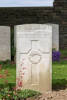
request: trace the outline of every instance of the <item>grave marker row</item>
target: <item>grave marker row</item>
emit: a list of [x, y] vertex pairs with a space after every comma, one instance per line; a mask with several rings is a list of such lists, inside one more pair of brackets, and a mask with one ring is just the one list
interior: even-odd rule
[[[10, 27], [6, 26], [0, 26], [0, 61], [11, 60], [11, 48], [10, 43], [11, 45], [10, 40], [10, 36], [11, 30], [10, 32]], [[59, 25], [55, 24], [51, 24], [52, 26], [52, 47], [56, 49], [58, 52], [59, 48]], [[16, 35], [14, 31], [15, 36], [14, 34], [15, 38], [14, 39], [15, 42], [14, 43], [16, 48]], [[43, 37], [43, 35], [40, 36]]]

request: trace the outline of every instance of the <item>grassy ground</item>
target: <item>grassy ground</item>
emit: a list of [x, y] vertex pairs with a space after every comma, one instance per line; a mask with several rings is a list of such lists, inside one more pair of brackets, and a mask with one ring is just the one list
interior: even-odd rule
[[[16, 65], [14, 64], [12, 64], [9, 62], [5, 63], [1, 63], [2, 67], [1, 71], [0, 69], [0, 74], [4, 75], [4, 73], [7, 73], [7, 76], [4, 78], [0, 78], [0, 84], [3, 84], [8, 81], [9, 84], [15, 84], [16, 82]], [[5, 81], [4, 82], [4, 80], [5, 80]]]
[[[53, 69], [52, 73], [53, 71], [52, 76], [53, 77], [52, 79], [53, 83], [52, 81], [53, 85], [53, 88], [57, 88], [56, 87], [60, 88], [61, 86], [64, 87], [67, 85], [67, 61], [65, 61], [61, 60], [63, 61], [53, 63]], [[16, 82], [16, 68], [15, 64], [7, 63], [3, 64], [5, 63], [2, 63], [2, 70], [0, 70], [0, 74], [3, 74], [5, 70], [8, 70], [8, 77], [7, 75], [6, 80], [8, 80], [8, 83], [13, 84], [17, 83]], [[0, 84], [4, 84], [5, 83], [3, 78], [1, 79], [0, 77]]]
[[64, 88], [67, 86], [67, 61], [61, 60], [63, 61], [53, 63], [53, 74], [52, 72], [53, 79], [52, 77], [53, 83], [53, 88], [54, 88], [58, 89], [56, 88], [60, 89], [61, 87]]
[[66, 57], [67, 59], [67, 50], [66, 49], [64, 50], [60, 50], [61, 54], [61, 58], [65, 58]]

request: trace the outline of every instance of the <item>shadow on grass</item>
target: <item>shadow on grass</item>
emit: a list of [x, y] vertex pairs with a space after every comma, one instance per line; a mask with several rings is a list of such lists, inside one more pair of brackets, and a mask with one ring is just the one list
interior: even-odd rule
[[10, 83], [6, 84], [0, 84], [0, 88], [3, 88], [8, 87], [12, 88], [16, 86], [16, 83]]
[[66, 89], [67, 87], [67, 80], [65, 79], [53, 79], [53, 81], [52, 86], [53, 90], [57, 91]]
[[0, 65], [2, 65], [2, 69], [8, 69], [6, 68], [12, 69], [10, 68], [16, 69], [16, 65], [15, 62], [7, 61], [0, 61]]
[[57, 62], [58, 61], [53, 62], [53, 65], [67, 65], [67, 61], [62, 59], [61, 60]]

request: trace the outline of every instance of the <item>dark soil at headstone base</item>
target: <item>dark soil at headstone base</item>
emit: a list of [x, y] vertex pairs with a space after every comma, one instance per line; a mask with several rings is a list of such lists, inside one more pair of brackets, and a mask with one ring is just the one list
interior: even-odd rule
[[28, 100], [67, 100], [67, 89], [63, 89], [65, 90], [59, 90], [55, 91], [54, 89], [54, 91], [45, 93], [46, 94], [41, 95], [38, 97], [27, 99]]

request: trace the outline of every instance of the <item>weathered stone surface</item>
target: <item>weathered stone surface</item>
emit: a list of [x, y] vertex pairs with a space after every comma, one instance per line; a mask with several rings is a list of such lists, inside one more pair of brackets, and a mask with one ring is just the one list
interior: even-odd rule
[[0, 61], [10, 60], [11, 58], [10, 45], [10, 27], [6, 26], [0, 26]]
[[52, 24], [52, 48], [55, 48], [56, 51], [59, 51], [59, 25], [57, 24]]
[[27, 25], [23, 24], [25, 25], [20, 25], [15, 27], [16, 39], [16, 48], [17, 52], [16, 54], [17, 60], [16, 58], [17, 65], [16, 63], [17, 67], [17, 88], [24, 89], [30, 89], [37, 90], [44, 93], [46, 91], [51, 91], [52, 86], [51, 81], [52, 83], [51, 73], [52, 75], [52, 26], [48, 24], [25, 24]]
[[[49, 24], [52, 25], [52, 48], [56, 50], [57, 51], [59, 51], [59, 25], [57, 24]], [[16, 48], [16, 33], [14, 31], [14, 45]]]

